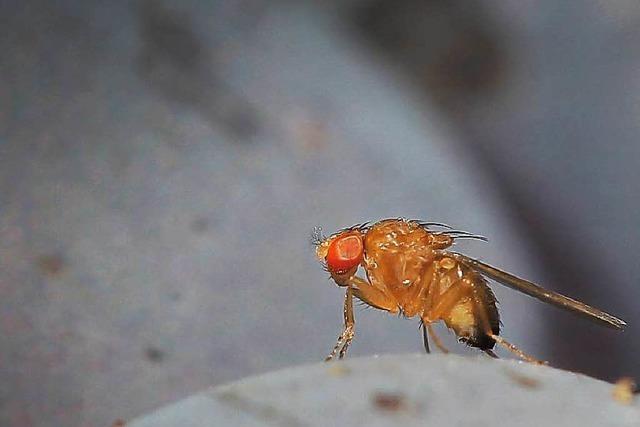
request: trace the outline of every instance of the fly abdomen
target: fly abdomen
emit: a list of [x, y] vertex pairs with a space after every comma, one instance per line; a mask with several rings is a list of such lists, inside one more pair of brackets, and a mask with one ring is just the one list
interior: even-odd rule
[[469, 279], [473, 283], [476, 305], [475, 304], [476, 318], [475, 327], [472, 335], [466, 339], [461, 340], [470, 346], [485, 350], [493, 349], [496, 341], [486, 333], [487, 326], [493, 335], [499, 335], [500, 331], [500, 324], [499, 315], [496, 304], [496, 299], [493, 292], [487, 284], [486, 280], [479, 274], [475, 272], [470, 272]]
[[482, 276], [458, 261], [448, 257], [444, 257], [436, 261], [439, 267], [433, 284], [434, 291], [424, 317], [430, 321], [443, 320], [447, 326], [454, 331], [461, 341], [468, 345], [485, 350], [492, 349], [496, 341], [488, 334], [499, 335], [500, 325], [495, 296]]

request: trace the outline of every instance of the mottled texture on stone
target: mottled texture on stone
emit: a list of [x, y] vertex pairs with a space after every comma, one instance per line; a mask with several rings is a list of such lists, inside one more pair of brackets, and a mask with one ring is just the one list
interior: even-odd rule
[[336, 375], [334, 363], [321, 363], [282, 370], [217, 387], [164, 408], [130, 423], [130, 427], [173, 427], [221, 425], [230, 426], [341, 426], [345, 427], [366, 426], [495, 426], [616, 427], [640, 425], [640, 397], [628, 406], [616, 401], [612, 395], [614, 385], [582, 375], [543, 366], [537, 366], [509, 360], [495, 360], [484, 357], [464, 357], [452, 355], [399, 355], [350, 359], [342, 362], [343, 372]]

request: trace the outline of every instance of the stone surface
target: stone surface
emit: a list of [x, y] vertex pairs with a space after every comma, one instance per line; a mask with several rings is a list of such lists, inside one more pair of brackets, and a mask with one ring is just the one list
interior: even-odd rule
[[640, 424], [640, 399], [636, 398], [629, 406], [613, 398], [613, 385], [593, 378], [552, 368], [505, 360], [493, 360], [483, 356], [465, 357], [450, 355], [399, 355], [351, 359], [336, 363], [320, 363], [282, 370], [217, 387], [156, 411], [129, 423], [129, 427], [264, 426], [292, 427], [297, 426], [446, 426], [544, 426], [567, 427], [636, 426]]

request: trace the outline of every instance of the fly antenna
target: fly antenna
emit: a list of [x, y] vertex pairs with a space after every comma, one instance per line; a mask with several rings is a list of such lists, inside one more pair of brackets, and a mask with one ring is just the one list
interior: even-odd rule
[[322, 231], [322, 227], [320, 226], [315, 226], [312, 231], [310, 237], [310, 241], [312, 245], [317, 246], [321, 245], [327, 238], [323, 233]]

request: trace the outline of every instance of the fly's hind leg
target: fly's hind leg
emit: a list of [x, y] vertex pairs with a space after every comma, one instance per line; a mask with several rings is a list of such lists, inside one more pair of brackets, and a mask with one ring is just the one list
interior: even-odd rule
[[353, 291], [351, 287], [347, 287], [344, 304], [344, 324], [345, 322], [344, 330], [338, 338], [337, 342], [332, 351], [325, 359], [326, 362], [334, 359], [337, 354], [341, 360], [345, 355], [347, 350], [355, 334], [354, 326], [355, 322], [353, 312]]
[[[486, 334], [497, 342], [496, 343], [502, 346], [520, 358], [530, 363], [542, 365], [546, 365], [548, 363], [529, 355], [523, 351], [513, 344], [498, 335], [491, 333]], [[490, 355], [492, 354], [486, 353]]]
[[[480, 325], [485, 334], [492, 339], [498, 344], [505, 348], [523, 360], [533, 364], [546, 365], [546, 362], [529, 355], [517, 347], [500, 336], [492, 332], [487, 314], [483, 307], [482, 301], [474, 285], [466, 285], [470, 286], [472, 298], [476, 311], [480, 320]], [[491, 357], [498, 358], [498, 356], [490, 349], [483, 350]]]
[[[441, 296], [439, 301], [432, 310], [427, 313], [428, 320], [441, 318], [447, 314], [464, 297], [470, 297], [474, 307], [474, 311], [477, 315], [479, 322], [479, 326], [485, 335], [492, 339], [497, 343], [516, 355], [523, 360], [536, 364], [547, 364], [527, 354], [514, 345], [498, 335], [493, 333], [483, 300], [479, 294], [477, 287], [470, 278], [465, 277], [457, 281], [446, 291]], [[487, 351], [484, 352], [493, 357], [496, 356], [491, 350]]]

